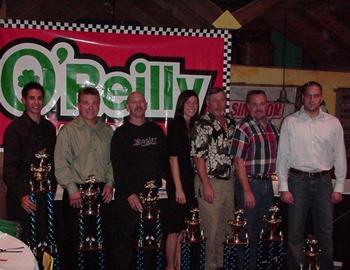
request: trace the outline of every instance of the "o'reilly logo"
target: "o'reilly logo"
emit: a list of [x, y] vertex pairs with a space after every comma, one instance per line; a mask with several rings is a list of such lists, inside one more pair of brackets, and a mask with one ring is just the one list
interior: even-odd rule
[[[22, 42], [6, 47], [1, 51], [0, 68], [0, 100], [3, 107], [11, 114], [17, 116], [22, 114], [24, 107], [20, 100], [21, 90], [25, 84], [31, 81], [37, 81], [44, 85], [46, 92], [43, 114], [49, 112], [60, 99], [60, 116], [72, 116], [76, 114], [77, 93], [81, 86], [96, 86], [101, 94], [101, 106], [100, 115], [104, 113], [111, 117], [120, 118], [126, 116], [125, 104], [127, 96], [135, 89], [144, 93], [148, 102], [148, 109], [147, 116], [157, 118], [172, 117], [174, 112], [177, 98], [181, 91], [188, 89], [196, 90], [202, 105], [207, 90], [214, 81], [216, 74], [212, 72], [196, 71], [183, 71], [186, 59], [178, 60], [163, 58], [152, 59], [138, 54], [131, 56], [125, 67], [108, 67], [104, 61], [96, 56], [79, 54], [77, 46], [70, 41], [61, 40], [50, 47], [42, 42], [29, 41]], [[111, 56], [117, 58], [118, 54]]]

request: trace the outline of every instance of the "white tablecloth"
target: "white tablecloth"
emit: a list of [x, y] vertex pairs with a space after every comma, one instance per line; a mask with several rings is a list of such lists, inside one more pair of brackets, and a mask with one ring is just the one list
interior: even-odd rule
[[[28, 246], [18, 239], [9, 235], [5, 233], [0, 232], [0, 249], [5, 249], [19, 247], [24, 246], [24, 249], [20, 249], [24, 252], [17, 253], [0, 252], [0, 270], [39, 270], [37, 262], [34, 256]], [[2, 261], [6, 259], [8, 261]]]

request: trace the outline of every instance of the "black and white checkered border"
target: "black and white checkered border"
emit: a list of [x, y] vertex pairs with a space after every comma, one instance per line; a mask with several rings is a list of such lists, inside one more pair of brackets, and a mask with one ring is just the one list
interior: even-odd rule
[[0, 28], [9, 28], [30, 29], [53, 30], [71, 31], [90, 32], [126, 34], [149, 35], [181, 36], [196, 37], [223, 38], [224, 40], [224, 51], [223, 74], [223, 87], [226, 91], [228, 97], [229, 97], [230, 85], [230, 73], [231, 49], [231, 35], [228, 30], [220, 29], [195, 29], [154, 27], [138, 26], [122, 26], [112, 25], [90, 24], [65, 23], [63, 22], [50, 22], [36, 21], [13, 19], [0, 19]]

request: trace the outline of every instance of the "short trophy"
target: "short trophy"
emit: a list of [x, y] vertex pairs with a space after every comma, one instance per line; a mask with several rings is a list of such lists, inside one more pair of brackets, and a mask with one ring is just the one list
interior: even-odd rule
[[[54, 193], [49, 176], [49, 174], [52, 168], [51, 164], [47, 161], [49, 156], [46, 152], [46, 148], [38, 151], [35, 155], [36, 161], [30, 165], [30, 170], [32, 173], [29, 183], [30, 187], [29, 197], [32, 202], [38, 204], [46, 203], [46, 212], [31, 212], [30, 218], [29, 246], [39, 261], [45, 252], [48, 252], [51, 256], [55, 258], [54, 263], [54, 269], [59, 269], [60, 264], [57, 246], [55, 238], [54, 217]], [[38, 239], [39, 230], [43, 230], [45, 233], [45, 239]], [[45, 228], [41, 227], [39, 228], [38, 224], [46, 224]]]
[[143, 208], [143, 212], [140, 215], [138, 227], [137, 252], [137, 269], [140, 270], [144, 269], [144, 264], [145, 256], [151, 254], [156, 256], [155, 261], [156, 266], [153, 268], [157, 270], [163, 269], [163, 261], [162, 240], [163, 236], [160, 218], [160, 211], [158, 205], [159, 196], [158, 195], [158, 189], [156, 185], [154, 180], [146, 182], [144, 186], [145, 192], [139, 194], [139, 198]]
[[234, 218], [227, 221], [227, 223], [230, 227], [232, 231], [230, 235], [227, 235], [224, 244], [224, 269], [237, 269], [237, 253], [241, 251], [244, 252], [243, 265], [243, 269], [248, 269], [249, 265], [250, 250], [249, 249], [249, 239], [247, 233], [242, 236], [243, 230], [247, 223], [246, 219], [244, 217], [244, 210], [238, 207], [234, 212]]
[[266, 240], [274, 241], [275, 240], [280, 240], [280, 236], [277, 232], [279, 225], [282, 221], [282, 219], [279, 214], [280, 209], [278, 208], [277, 204], [270, 207], [269, 212], [270, 213], [266, 216], [264, 216], [263, 221], [267, 226], [268, 230], [268, 234]]
[[312, 235], [308, 235], [306, 242], [307, 245], [305, 251], [305, 267], [301, 266], [303, 267], [300, 269], [311, 270], [318, 270], [320, 269], [319, 258], [318, 242], [314, 236]]
[[[79, 242], [77, 250], [78, 254], [78, 269], [84, 269], [85, 263], [84, 256], [86, 252], [92, 252], [94, 251], [98, 253], [98, 269], [104, 269], [105, 265], [104, 241], [103, 237], [102, 222], [102, 217], [100, 209], [101, 205], [101, 193], [100, 186], [96, 179], [94, 175], [89, 175], [83, 184], [78, 184], [81, 195], [82, 201], [82, 205], [79, 211], [78, 218], [78, 232]], [[88, 227], [90, 227], [90, 232], [87, 231]], [[91, 227], [95, 229], [91, 232]]]
[[[205, 258], [206, 240], [204, 236], [204, 232], [200, 228], [200, 221], [201, 221], [198, 208], [194, 208], [189, 211], [191, 215], [188, 219], [184, 220], [187, 225], [186, 231], [184, 232], [184, 236], [183, 240], [181, 244], [181, 269], [190, 270], [188, 269], [198, 268], [196, 267], [198, 264], [200, 270], [204, 270], [205, 264]], [[199, 262], [195, 260], [198, 258], [198, 251], [199, 253]]]

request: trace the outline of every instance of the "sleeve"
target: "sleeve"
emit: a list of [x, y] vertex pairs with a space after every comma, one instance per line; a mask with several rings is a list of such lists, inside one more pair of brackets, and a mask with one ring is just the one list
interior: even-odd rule
[[67, 189], [69, 194], [75, 193], [75, 192], [79, 191], [77, 186], [75, 180], [80, 178], [79, 176], [71, 165], [73, 160], [72, 146], [70, 145], [69, 130], [66, 126], [61, 129], [58, 135], [54, 153], [55, 167], [55, 174], [57, 181], [62, 187]]
[[277, 156], [276, 167], [279, 185], [279, 191], [288, 191], [288, 174], [290, 165], [289, 164], [290, 151], [289, 128], [289, 120], [287, 117], [283, 122], [281, 128], [278, 146]]
[[126, 198], [130, 196], [136, 190], [135, 186], [135, 182], [132, 178], [132, 172], [130, 172], [128, 164], [128, 154], [127, 147], [128, 141], [123, 136], [121, 131], [122, 127], [116, 129], [113, 135], [111, 142], [111, 146], [110, 157], [112, 168], [114, 180], [115, 184], [117, 188], [117, 196], [120, 194], [125, 195]]
[[201, 122], [197, 122], [191, 134], [191, 156], [200, 158], [207, 159], [207, 157], [209, 152], [209, 148], [211, 131], [211, 127], [207, 125], [202, 124]]
[[4, 157], [3, 166], [4, 172], [3, 177], [8, 189], [9, 194], [10, 193], [20, 200], [23, 196], [27, 195], [28, 192], [25, 185], [24, 173], [22, 169], [20, 169], [21, 165], [21, 151], [22, 147], [21, 145], [21, 141], [16, 130], [14, 126], [10, 125], [6, 131], [4, 137]]
[[240, 127], [236, 127], [233, 134], [232, 142], [230, 152], [231, 157], [236, 158], [236, 157], [245, 160], [249, 147], [249, 139], [247, 135]]
[[167, 142], [167, 139], [162, 128], [159, 126], [158, 125], [159, 130], [160, 144], [160, 149], [161, 153], [160, 160], [161, 164], [160, 165], [161, 170], [160, 171], [159, 179], [166, 179], [168, 174], [169, 166], [169, 150]]
[[113, 130], [109, 125], [108, 130], [108, 138], [109, 142], [108, 146], [108, 157], [106, 167], [105, 177], [106, 185], [112, 187], [114, 186], [113, 170], [112, 165], [110, 158], [111, 154], [110, 153], [111, 148], [110, 150], [111, 141], [113, 134]]
[[344, 190], [344, 181], [346, 177], [347, 170], [347, 166], [346, 153], [344, 141], [344, 134], [343, 129], [339, 121], [337, 119], [337, 128], [335, 128], [334, 141], [333, 151], [334, 157], [334, 165], [336, 180], [334, 188], [335, 193], [336, 192], [343, 192]]

